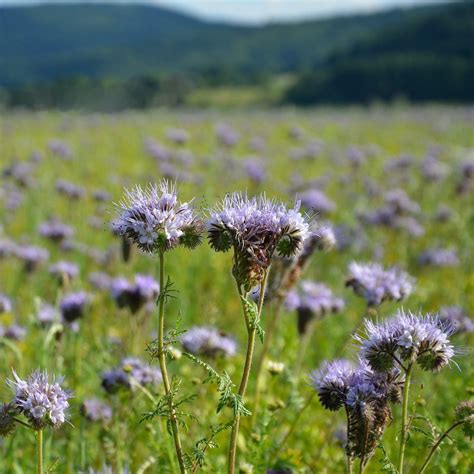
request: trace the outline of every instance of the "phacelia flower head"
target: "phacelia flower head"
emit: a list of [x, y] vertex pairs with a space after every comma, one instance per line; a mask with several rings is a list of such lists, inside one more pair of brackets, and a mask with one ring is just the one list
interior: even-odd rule
[[198, 355], [205, 355], [213, 357], [218, 355], [231, 356], [235, 355], [237, 348], [237, 344], [235, 340], [219, 331], [213, 327], [201, 327], [195, 326], [186, 332], [181, 339], [184, 349], [189, 352]]
[[196, 215], [191, 203], [178, 203], [175, 187], [165, 180], [158, 185], [149, 185], [143, 190], [139, 185], [130, 191], [126, 191], [124, 199], [117, 205], [119, 216], [115, 223], [115, 229], [122, 235], [134, 242], [142, 251], [150, 253], [169, 250], [179, 245], [183, 245], [189, 248], [194, 248], [200, 243], [202, 232], [202, 222]]
[[18, 246], [15, 250], [15, 256], [23, 262], [25, 271], [30, 272], [34, 271], [38, 266], [48, 260], [49, 256], [49, 252], [45, 249], [40, 247], [32, 246]]
[[56, 219], [51, 219], [44, 222], [39, 226], [39, 234], [44, 237], [48, 238], [55, 242], [60, 242], [67, 238], [73, 237], [74, 230], [69, 226]]
[[456, 329], [456, 333], [469, 333], [474, 332], [474, 320], [466, 313], [462, 307], [458, 306], [445, 306], [439, 309], [439, 318], [442, 323], [449, 324], [453, 325]]
[[364, 298], [369, 306], [377, 306], [386, 300], [391, 300], [400, 301], [409, 296], [413, 287], [414, 279], [404, 272], [393, 268], [385, 269], [378, 263], [361, 264], [353, 261], [349, 266], [349, 276], [346, 282], [346, 286], [352, 287], [355, 293]]
[[25, 380], [22, 379], [13, 371], [14, 380], [8, 381], [15, 391], [14, 399], [12, 403], [19, 412], [23, 414], [35, 429], [41, 429], [48, 425], [52, 426], [56, 428], [65, 422], [67, 411], [69, 405], [68, 401], [71, 396], [69, 392], [61, 388], [62, 378], [49, 378], [47, 371], [36, 371]]
[[373, 370], [381, 372], [386, 372], [403, 363], [417, 363], [423, 370], [435, 372], [449, 364], [455, 354], [454, 348], [450, 342], [449, 338], [454, 331], [454, 325], [440, 320], [438, 316], [415, 314], [408, 312], [400, 311], [394, 318], [378, 324], [365, 319], [365, 337], [357, 335], [355, 337], [361, 345], [362, 356]]
[[69, 281], [77, 277], [79, 273], [79, 267], [75, 263], [66, 261], [59, 261], [49, 267], [49, 272], [56, 277], [61, 281], [65, 280]]
[[156, 385], [162, 382], [162, 376], [159, 368], [146, 364], [138, 358], [128, 357], [123, 359], [118, 367], [110, 371], [104, 372], [102, 375], [102, 387], [109, 393], [116, 393], [120, 388], [124, 388], [134, 390], [137, 385]]
[[307, 280], [302, 280], [297, 289], [291, 290], [287, 296], [286, 305], [289, 309], [296, 309], [298, 314], [298, 330], [300, 334], [305, 333], [308, 323], [314, 319], [320, 319], [328, 314], [340, 312], [344, 307], [344, 301], [340, 298], [335, 297], [330, 289], [323, 284]]
[[82, 317], [84, 313], [86, 307], [90, 300], [90, 296], [86, 293], [82, 291], [78, 292], [70, 293], [64, 296], [60, 303], [60, 308], [63, 319], [67, 322], [70, 323]]
[[323, 363], [321, 368], [312, 372], [310, 376], [314, 387], [317, 391], [321, 404], [327, 409], [333, 411], [338, 410], [346, 401], [347, 393], [349, 389], [349, 383], [354, 374], [355, 369], [351, 363], [347, 360], [341, 359]]
[[5, 437], [12, 433], [16, 427], [16, 422], [14, 416], [16, 414], [16, 410], [12, 403], [4, 403], [0, 405], [0, 437]]
[[357, 367], [346, 360], [337, 360], [330, 362], [324, 362], [321, 368], [310, 375], [314, 387], [318, 394], [321, 403], [326, 409], [335, 411], [345, 406], [347, 417], [347, 434], [345, 447], [348, 456], [367, 459], [373, 454], [384, 431], [391, 417], [390, 403], [396, 403], [400, 401], [400, 396], [403, 379], [399, 370], [395, 369], [383, 374], [375, 373], [363, 360]]
[[12, 304], [10, 298], [9, 298], [5, 295], [0, 293], [0, 314], [5, 313], [10, 313], [12, 310]]
[[134, 283], [129, 282], [126, 278], [120, 277], [113, 280], [111, 286], [111, 293], [119, 308], [127, 307], [134, 313], [144, 306], [143, 305], [157, 297], [160, 291], [160, 286], [152, 276], [136, 274]]
[[112, 417], [112, 408], [107, 404], [95, 398], [91, 398], [83, 401], [81, 408], [81, 414], [88, 420], [94, 422], [105, 422], [109, 421]]
[[260, 283], [266, 270], [270, 266], [272, 258], [275, 252], [280, 256], [289, 257], [295, 255], [303, 248], [303, 244], [310, 232], [310, 226], [307, 220], [299, 211], [299, 201], [293, 209], [289, 209], [283, 204], [269, 200], [263, 195], [251, 198], [239, 193], [234, 193], [226, 196], [224, 200], [218, 207], [211, 211], [211, 216], [208, 222], [208, 235], [211, 247], [215, 250], [224, 252], [233, 247], [234, 251], [234, 262], [233, 273], [236, 280], [248, 290]]

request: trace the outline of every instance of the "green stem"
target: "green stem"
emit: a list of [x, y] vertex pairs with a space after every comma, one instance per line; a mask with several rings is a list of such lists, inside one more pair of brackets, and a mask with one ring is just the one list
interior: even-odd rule
[[44, 430], [40, 429], [37, 432], [37, 474], [43, 474], [43, 431]]
[[[165, 298], [162, 294], [159, 299], [159, 317], [158, 340], [158, 353], [159, 363], [162, 375], [166, 396], [168, 397], [168, 401], [170, 414], [170, 420], [175, 447], [181, 473], [185, 474], [186, 472], [182, 447], [178, 429], [178, 425], [175, 408], [174, 407], [171, 392], [171, 386], [166, 364], [166, 356], [164, 348], [164, 302]], [[159, 254], [159, 277], [160, 291], [164, 291], [165, 286], [164, 277], [164, 253], [162, 250]]]
[[409, 389], [410, 381], [413, 365], [414, 364], [410, 363], [406, 371], [405, 381], [404, 385], [403, 394], [402, 417], [401, 437], [400, 444], [399, 454], [398, 469], [399, 474], [403, 474], [403, 468], [405, 448], [407, 437], [407, 429], [408, 409]]
[[[247, 349], [244, 368], [240, 384], [238, 393], [243, 402], [250, 374], [256, 337], [256, 326], [259, 322], [263, 306], [264, 297], [268, 273], [268, 269], [264, 274], [261, 284], [256, 321], [250, 325], [250, 321], [244, 306], [244, 315], [246, 322], [248, 333]], [[234, 416], [234, 420], [231, 433], [228, 455], [228, 474], [235, 474], [235, 465], [237, 449], [237, 443], [240, 421], [240, 413], [236, 413]], [[239, 294], [240, 298], [244, 295], [237, 281]]]
[[353, 474], [353, 464], [354, 460], [351, 456], [347, 456], [348, 468], [348, 474]]
[[463, 419], [455, 423], [442, 434], [435, 443], [430, 450], [428, 455], [425, 461], [422, 466], [418, 472], [418, 474], [422, 474], [425, 470], [429, 463], [436, 450], [442, 442], [449, 434], [449, 433], [457, 427], [463, 424], [467, 420]]

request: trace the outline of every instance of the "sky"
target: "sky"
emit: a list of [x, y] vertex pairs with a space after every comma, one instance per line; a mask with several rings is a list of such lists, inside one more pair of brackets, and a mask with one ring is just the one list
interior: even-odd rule
[[[257, 24], [273, 21], [289, 21], [346, 14], [357, 12], [364, 13], [373, 12], [397, 6], [408, 7], [423, 4], [443, 3], [443, 0], [141, 0], [135, 2], [153, 4], [185, 12], [208, 20], [222, 20], [239, 23]], [[26, 5], [36, 3], [71, 3], [78, 2], [78, 0], [50, 0], [46, 2], [42, 0], [0, 0], [0, 5]], [[85, 0], [91, 3], [113, 3], [113, 0]], [[136, 3], [132, 0], [118, 0], [122, 3]]]

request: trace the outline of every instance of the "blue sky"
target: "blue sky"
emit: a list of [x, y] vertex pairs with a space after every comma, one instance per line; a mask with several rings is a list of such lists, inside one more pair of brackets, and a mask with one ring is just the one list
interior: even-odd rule
[[[414, 5], [434, 3], [443, 3], [443, 0], [144, 0], [136, 3], [151, 3], [187, 12], [208, 19], [250, 23], [258, 23], [276, 20], [295, 20], [307, 18], [321, 17], [358, 12], [372, 12], [396, 6], [410, 7]], [[0, 0], [0, 5], [22, 5], [36, 3], [45, 3], [40, 0]], [[51, 0], [47, 3], [71, 3], [75, 0]], [[88, 0], [92, 3], [104, 3], [104, 0]], [[122, 3], [134, 3], [132, 0]]]

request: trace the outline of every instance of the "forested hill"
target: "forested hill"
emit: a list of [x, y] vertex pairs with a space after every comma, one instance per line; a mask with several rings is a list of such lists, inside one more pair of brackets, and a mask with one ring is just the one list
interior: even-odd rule
[[444, 15], [454, 7], [449, 5], [397, 10], [371, 15], [360, 15], [307, 22], [250, 27], [211, 23], [158, 7], [124, 4], [71, 4], [67, 5], [51, 4], [37, 6], [0, 8], [0, 85], [13, 85], [45, 81], [74, 76], [127, 78], [139, 75], [172, 72], [183, 72], [227, 77], [238, 81], [240, 77], [264, 73], [296, 72], [310, 69], [326, 60], [330, 56], [364, 40], [377, 33], [384, 34], [385, 29], [396, 28], [431, 15]]

